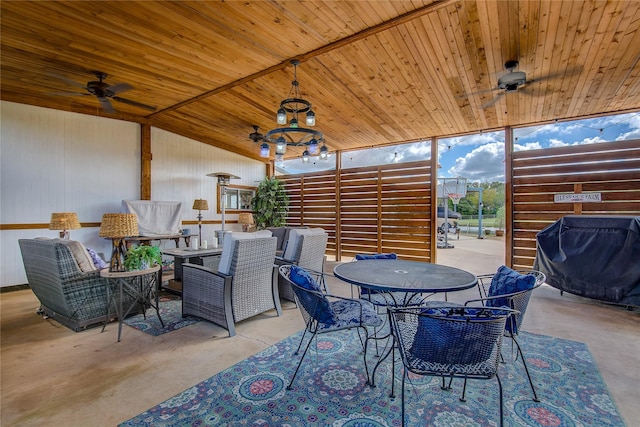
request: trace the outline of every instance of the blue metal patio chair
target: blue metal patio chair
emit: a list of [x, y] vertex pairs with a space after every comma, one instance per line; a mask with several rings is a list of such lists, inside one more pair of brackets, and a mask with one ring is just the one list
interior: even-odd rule
[[445, 378], [464, 378], [466, 387], [466, 379], [497, 379], [500, 398], [500, 426], [503, 426], [503, 403], [502, 386], [498, 373], [503, 333], [508, 318], [516, 312], [512, 310], [499, 308], [477, 308], [456, 306], [433, 308], [410, 307], [406, 308], [390, 308], [391, 324], [392, 333], [397, 343], [404, 367], [402, 382], [402, 426], [406, 425], [405, 402], [405, 387], [409, 372], [419, 375], [434, 376]]
[[[312, 334], [286, 390], [291, 390], [294, 381], [310, 347], [317, 335], [349, 329], [357, 329], [364, 350], [368, 336], [368, 327], [379, 327], [383, 322], [382, 318], [377, 314], [373, 305], [366, 301], [358, 299], [351, 299], [329, 294], [323, 291], [319, 284], [322, 273], [313, 271], [294, 265], [284, 265], [279, 267], [279, 274], [291, 287], [295, 296], [296, 302], [305, 322], [305, 328], [295, 354], [298, 355], [307, 333]], [[363, 357], [366, 372], [368, 377], [366, 361]], [[364, 332], [364, 338], [360, 334]]]
[[517, 336], [522, 324], [532, 292], [543, 284], [546, 279], [545, 274], [539, 271], [531, 270], [514, 270], [502, 265], [495, 274], [478, 275], [478, 289], [480, 298], [465, 302], [464, 306], [506, 307], [516, 311], [507, 320], [504, 333], [517, 347], [516, 359], [521, 358], [534, 397], [533, 401], [540, 402], [537, 394], [520, 345], [517, 340]]

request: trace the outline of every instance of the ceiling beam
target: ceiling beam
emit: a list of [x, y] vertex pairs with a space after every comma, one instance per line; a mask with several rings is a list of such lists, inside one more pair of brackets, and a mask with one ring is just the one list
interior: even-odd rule
[[290, 58], [280, 63], [214, 89], [204, 92], [197, 96], [183, 101], [153, 113], [148, 116], [152, 120], [163, 113], [173, 111], [190, 104], [207, 98], [265, 76], [290, 66], [293, 59], [299, 60], [301, 63], [318, 56], [343, 47], [355, 42], [403, 24], [448, 6], [460, 0], [435, 0], [434, 3], [421, 7], [374, 26], [369, 27], [351, 35], [301, 55]]

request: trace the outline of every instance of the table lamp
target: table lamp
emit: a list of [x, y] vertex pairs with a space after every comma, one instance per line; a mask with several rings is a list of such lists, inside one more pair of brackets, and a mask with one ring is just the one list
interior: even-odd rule
[[52, 213], [51, 216], [49, 227], [50, 230], [61, 230], [59, 234], [61, 238], [69, 240], [70, 234], [68, 230], [81, 228], [76, 212], [58, 212], [56, 213]]
[[209, 210], [207, 200], [201, 199], [195, 199], [193, 205], [192, 209], [197, 210], [198, 210], [198, 217], [197, 215], [199, 230], [199, 239], [200, 245], [202, 242], [202, 230], [201, 232], [202, 224], [202, 216], [201, 211], [204, 210]]
[[101, 237], [112, 239], [113, 246], [113, 250], [110, 263], [110, 272], [120, 272], [125, 271], [124, 260], [126, 253], [125, 237], [137, 236], [139, 232], [138, 229], [137, 214], [115, 213], [103, 214], [99, 235]]
[[255, 223], [254, 221], [253, 214], [251, 213], [240, 213], [238, 217], [238, 223], [242, 225], [242, 231], [244, 232], [248, 232], [253, 224]]
[[218, 184], [221, 188], [219, 201], [221, 209], [221, 229], [218, 233], [218, 240], [221, 244], [223, 243], [225, 223], [225, 212], [227, 189], [228, 184], [229, 186], [230, 179], [240, 179], [240, 177], [224, 172], [215, 172], [205, 175], [211, 177], [217, 177]]

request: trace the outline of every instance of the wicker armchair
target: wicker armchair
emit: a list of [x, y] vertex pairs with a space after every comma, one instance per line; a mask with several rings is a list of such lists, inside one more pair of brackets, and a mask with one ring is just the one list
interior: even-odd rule
[[100, 270], [83, 272], [76, 261], [69, 246], [63, 241], [56, 239], [18, 239], [28, 283], [41, 304], [40, 310], [49, 317], [76, 332], [105, 321], [107, 313], [106, 279], [100, 277]]
[[182, 316], [191, 315], [208, 320], [227, 329], [230, 337], [235, 335], [235, 323], [275, 308], [279, 317], [281, 310], [277, 287], [272, 280], [277, 239], [273, 237], [263, 237], [244, 240], [233, 240], [228, 243], [226, 236], [220, 269], [224, 269], [224, 260], [227, 256], [230, 262], [228, 271], [215, 271], [209, 268], [188, 263], [183, 265]]
[[[323, 272], [328, 236], [324, 230], [319, 228], [310, 228], [308, 229], [292, 229], [282, 257], [276, 258], [276, 265], [288, 265], [293, 264], [309, 270]], [[280, 298], [295, 302], [295, 295], [289, 284], [281, 276], [277, 276]]]
[[[412, 307], [408, 308], [390, 308], [392, 334], [397, 341], [404, 368], [402, 382], [402, 425], [405, 426], [405, 383], [410, 373], [421, 375], [442, 377], [444, 386], [444, 378], [464, 378], [465, 389], [467, 379], [497, 379], [500, 399], [500, 426], [503, 426], [503, 404], [502, 387], [498, 373], [503, 333], [507, 319], [514, 314], [513, 310], [494, 308], [474, 308], [457, 306], [443, 307], [433, 308]], [[420, 421], [412, 420], [408, 425], [418, 425]], [[464, 401], [464, 393], [460, 400]]]

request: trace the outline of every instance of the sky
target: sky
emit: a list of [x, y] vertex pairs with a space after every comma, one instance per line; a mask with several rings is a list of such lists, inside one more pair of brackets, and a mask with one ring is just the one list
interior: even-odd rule
[[[618, 115], [567, 122], [558, 122], [545, 125], [514, 129], [514, 151], [634, 139], [640, 139], [640, 112]], [[442, 166], [437, 173], [440, 178], [464, 177], [470, 182], [504, 182], [504, 132], [489, 132], [438, 140], [439, 156], [438, 163]], [[426, 160], [430, 158], [430, 145], [427, 141], [414, 143], [343, 153], [342, 168], [348, 168], [402, 161]], [[329, 161], [324, 161], [314, 158], [306, 165], [299, 158], [285, 161], [288, 173], [298, 173], [309, 172], [335, 167], [335, 153]]]

